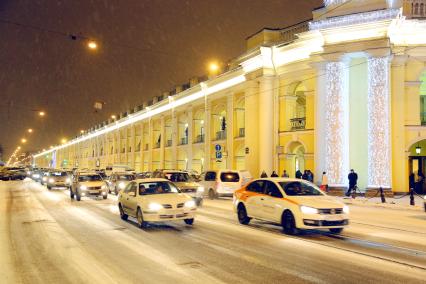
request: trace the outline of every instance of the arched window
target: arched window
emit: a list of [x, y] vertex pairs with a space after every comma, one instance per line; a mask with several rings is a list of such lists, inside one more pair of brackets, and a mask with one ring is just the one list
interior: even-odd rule
[[415, 3], [414, 14], [415, 15], [419, 15], [419, 3]]
[[424, 16], [424, 3], [421, 3], [420, 6], [420, 11], [419, 12], [420, 16]]

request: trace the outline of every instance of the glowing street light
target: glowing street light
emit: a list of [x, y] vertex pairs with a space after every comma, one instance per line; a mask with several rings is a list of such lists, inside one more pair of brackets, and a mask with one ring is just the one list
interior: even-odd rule
[[51, 149], [53, 149], [53, 146], [48, 147]]
[[208, 69], [210, 74], [216, 74], [218, 72], [220, 67], [218, 63], [216, 62], [210, 62], [208, 65]]
[[30, 128], [26, 131], [29, 133], [33, 133], [33, 129]]
[[111, 117], [114, 121], [116, 119], [116, 115], [111, 115]]
[[40, 117], [44, 117], [45, 116], [45, 112], [43, 111], [41, 111], [38, 113]]
[[98, 48], [98, 44], [94, 41], [92, 40], [87, 43], [87, 47], [91, 50], [97, 50]]
[[19, 150], [22, 148], [19, 146], [16, 148]]
[[85, 131], [84, 130], [80, 130], [80, 133], [83, 134], [84, 134]]
[[68, 141], [64, 138], [62, 140], [61, 138], [61, 143], [64, 144]]
[[21, 141], [21, 143], [26, 143], [27, 141], [27, 139], [26, 138], [22, 138]]

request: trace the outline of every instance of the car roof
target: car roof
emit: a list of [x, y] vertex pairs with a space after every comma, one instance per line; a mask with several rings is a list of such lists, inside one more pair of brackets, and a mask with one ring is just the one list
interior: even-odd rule
[[261, 178], [255, 179], [252, 181], [259, 180], [268, 180], [278, 182], [297, 182], [295, 181], [304, 182], [310, 182], [302, 179], [293, 178], [275, 177], [268, 177], [266, 178]]
[[115, 172], [111, 174], [115, 175], [134, 175], [134, 173], [130, 172]]
[[96, 172], [78, 172], [79, 175], [100, 175]]
[[169, 182], [169, 180], [161, 178], [147, 178], [145, 179], [137, 179], [133, 181], [140, 183], [138, 182], [157, 182], [164, 181]]

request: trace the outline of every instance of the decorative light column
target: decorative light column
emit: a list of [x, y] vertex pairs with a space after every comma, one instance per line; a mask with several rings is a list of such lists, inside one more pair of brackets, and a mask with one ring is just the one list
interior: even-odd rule
[[265, 76], [260, 80], [259, 89], [259, 157], [259, 166], [261, 171], [265, 171], [269, 176], [273, 170], [273, 136], [274, 138], [273, 131], [273, 112], [271, 111], [274, 107], [274, 78], [272, 77]]
[[348, 102], [348, 71], [346, 63], [342, 62], [328, 62], [326, 65], [326, 87], [325, 110], [325, 164], [330, 186], [344, 186], [347, 182], [347, 176], [349, 168], [349, 125]]
[[372, 188], [382, 187], [389, 188], [391, 185], [390, 171], [391, 173], [390, 140], [390, 106], [389, 75], [389, 57], [373, 57], [368, 59], [368, 137], [368, 186]]

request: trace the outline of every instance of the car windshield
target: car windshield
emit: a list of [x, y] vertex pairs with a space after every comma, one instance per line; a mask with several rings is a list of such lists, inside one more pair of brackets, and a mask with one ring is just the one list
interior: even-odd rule
[[293, 181], [295, 182], [279, 182], [279, 183], [284, 190], [287, 196], [318, 196], [323, 195], [320, 190], [306, 183], [297, 181]]
[[67, 172], [54, 172], [50, 174], [53, 176], [67, 176], [68, 175]]
[[240, 178], [238, 173], [234, 172], [227, 172], [225, 173], [221, 173], [220, 177], [222, 182], [239, 182]]
[[102, 181], [102, 177], [99, 175], [80, 175], [78, 180], [80, 181], [78, 182], [98, 181]]
[[117, 178], [119, 180], [126, 181], [130, 181], [135, 179], [135, 176], [133, 175], [118, 175]]
[[168, 182], [164, 182], [160, 181], [162, 182], [152, 182], [140, 183], [139, 186], [139, 195], [151, 195], [156, 194], [175, 193], [179, 193], [180, 191], [172, 184]]
[[188, 173], [166, 173], [165, 176], [167, 179], [173, 182], [187, 182], [191, 181], [191, 179]]

